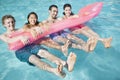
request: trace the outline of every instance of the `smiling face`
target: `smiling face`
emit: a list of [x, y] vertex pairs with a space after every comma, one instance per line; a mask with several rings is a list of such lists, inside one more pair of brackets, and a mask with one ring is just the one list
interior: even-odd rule
[[58, 9], [56, 7], [52, 7], [50, 11], [49, 9], [50, 17], [54, 19], [56, 18], [58, 13]]
[[12, 31], [14, 30], [15, 26], [15, 22], [13, 18], [8, 18], [4, 19], [4, 24], [3, 24], [7, 30]]
[[28, 21], [31, 25], [35, 25], [37, 21], [37, 18], [35, 14], [31, 14], [28, 19]]
[[65, 15], [65, 16], [69, 17], [71, 14], [71, 8], [69, 7], [65, 7], [64, 11]]

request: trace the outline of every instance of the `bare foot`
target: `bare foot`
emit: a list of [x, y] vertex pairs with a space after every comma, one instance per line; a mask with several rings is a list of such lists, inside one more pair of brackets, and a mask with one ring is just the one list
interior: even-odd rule
[[90, 50], [90, 48], [92, 44], [92, 39], [90, 38], [88, 39], [86, 44], [82, 45], [82, 49], [86, 51], [87, 52], [91, 51]]
[[85, 52], [89, 52], [90, 51], [89, 46], [90, 48], [90, 44], [84, 44], [86, 45], [82, 45], [82, 50], [87, 51]]
[[94, 37], [93, 38], [92, 36], [91, 41], [90, 51], [93, 51], [95, 49], [98, 39]]
[[73, 70], [75, 62], [76, 62], [76, 54], [72, 52], [71, 52], [68, 57], [67, 62], [68, 71], [72, 72], [71, 71]]
[[109, 48], [111, 45], [112, 37], [108, 38], [103, 40], [103, 45], [104, 43], [105, 48]]
[[64, 46], [61, 47], [62, 51], [65, 56], [68, 56], [68, 49], [70, 42], [68, 39], [67, 41], [64, 45]]
[[85, 50], [87, 52], [91, 51], [90, 50], [91, 43], [91, 39], [88, 39], [87, 43], [82, 47], [84, 51]]
[[63, 66], [64, 65], [60, 64], [56, 67], [58, 68], [55, 68], [53, 72], [55, 72], [53, 73], [60, 77], [64, 78], [66, 75], [63, 71]]

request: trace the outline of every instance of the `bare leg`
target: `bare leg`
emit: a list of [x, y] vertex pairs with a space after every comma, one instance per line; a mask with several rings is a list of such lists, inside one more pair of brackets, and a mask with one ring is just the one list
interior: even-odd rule
[[87, 52], [91, 51], [95, 48], [97, 40], [96, 42], [95, 40], [91, 38], [89, 39], [88, 39], [87, 43], [84, 43], [80, 45], [81, 44], [78, 44], [72, 43], [72, 47], [74, 48], [81, 49]]
[[66, 57], [68, 53], [68, 48], [69, 44], [70, 44], [68, 40], [67, 41], [63, 46], [60, 45], [55, 42], [56, 41], [50, 40], [45, 40], [47, 41], [44, 40], [39, 43], [45, 45], [46, 45], [46, 46], [57, 49], [63, 52], [63, 53]]
[[[86, 52], [93, 51], [96, 46], [97, 43], [97, 39], [96, 38], [91, 38], [91, 37], [88, 39], [87, 43], [81, 39], [73, 35], [71, 35], [69, 34], [67, 37], [72, 40], [75, 40], [76, 41], [76, 43], [80, 44], [80, 45], [75, 45], [75, 44], [73, 44], [74, 45], [74, 47], [78, 48], [78, 49], [82, 49], [85, 50]], [[81, 46], [80, 46], [81, 45]]]
[[[112, 37], [108, 38], [100, 38], [100, 36], [95, 32], [91, 29], [88, 27], [87, 26], [83, 27], [82, 29], [80, 29], [73, 31], [73, 33], [80, 34], [82, 34], [88, 37], [89, 38], [93, 37], [98, 40], [102, 42], [104, 44], [105, 48], [109, 48], [111, 45]], [[93, 50], [92, 48], [91, 50]], [[96, 41], [96, 40], [95, 39], [95, 41]], [[95, 42], [95, 44], [96, 44], [96, 43]]]
[[111, 45], [112, 37], [108, 38], [102, 38], [96, 33], [91, 29], [90, 29], [88, 26], [86, 31], [90, 34], [91, 34], [92, 37], [94, 37], [103, 43], [105, 48], [109, 48]]
[[51, 44], [56, 46], [60, 46], [58, 43], [49, 38], [47, 38], [42, 40], [41, 40], [39, 44], [47, 45], [49, 48], [51, 45]]
[[74, 67], [74, 65], [76, 61], [76, 57], [75, 53], [71, 52], [69, 56], [68, 57], [67, 62], [66, 62], [55, 56], [44, 50], [39, 50], [39, 51], [38, 55], [47, 59], [52, 62], [57, 64], [58, 66], [60, 63], [64, 66], [66, 66], [67, 64], [68, 70], [68, 71], [72, 71]]
[[77, 44], [72, 43], [72, 48], [81, 49], [87, 52], [91, 51], [90, 50], [91, 43], [81, 44], [83, 45]]
[[[90, 43], [91, 42], [87, 43], [81, 39], [71, 34], [68, 34], [67, 37], [69, 40], [73, 40], [77, 42], [75, 43], [71, 43], [73, 48], [82, 49], [88, 52], [89, 50]], [[79, 44], [76, 44], [77, 43]], [[83, 47], [83, 45], [84, 45], [84, 46]]]
[[[93, 37], [93, 36], [97, 38], [99, 38], [99, 35], [94, 31], [87, 26], [85, 26], [85, 28], [84, 26], [82, 30], [84, 30], [84, 32], [86, 32], [90, 35], [86, 35], [87, 37], [91, 37], [89, 36]], [[85, 34], [85, 33], [84, 33], [84, 34]]]
[[50, 38], [49, 38], [46, 40], [50, 43], [57, 45], [58, 45], [60, 44], [56, 42]]
[[87, 42], [88, 44], [90, 41], [90, 46], [89, 51], [93, 51], [95, 48], [98, 40], [96, 39], [98, 38], [93, 37], [91, 38], [89, 38]]
[[89, 30], [84, 27], [73, 31], [71, 32], [74, 34], [82, 34], [88, 37], [89, 39], [92, 35], [86, 31], [88, 31]]
[[64, 66], [66, 63], [66, 62], [55, 56], [48, 52], [49, 51], [43, 50], [39, 50], [38, 55], [38, 56], [43, 57], [54, 63], [56, 63], [58, 65], [60, 63], [62, 63]]
[[79, 38], [74, 35], [68, 34], [67, 37], [69, 40], [73, 40], [77, 42], [75, 43], [81, 44], [85, 44], [86, 42]]
[[71, 46], [72, 48], [81, 49], [82, 49], [82, 46], [78, 44], [72, 43]]
[[69, 40], [60, 36], [57, 36], [57, 40], [55, 41], [63, 43], [65, 45], [61, 47], [61, 50], [66, 57], [68, 54], [68, 49], [70, 42]]
[[41, 41], [40, 44], [47, 46], [51, 48], [55, 48], [56, 49], [61, 50], [61, 46], [58, 44], [53, 44], [52, 42], [48, 41]]
[[63, 77], [65, 77], [65, 74], [63, 74], [62, 69], [62, 67], [60, 63], [57, 68], [54, 68], [50, 66], [50, 65], [45, 63], [39, 59], [39, 58], [34, 55], [31, 55], [29, 59], [29, 62], [33, 64], [39, 68], [45, 70], [46, 70], [53, 73], [58, 76]]
[[66, 41], [67, 43], [68, 39], [66, 38], [61, 37], [63, 36], [57, 36], [57, 42], [59, 42], [65, 44]]
[[94, 37], [103, 43], [105, 48], [109, 48], [111, 45], [112, 37], [108, 38], [101, 38], [98, 34], [93, 31], [94, 30], [89, 29], [88, 31], [92, 36], [93, 34], [93, 38]]
[[89, 38], [93, 37], [93, 36], [98, 38], [99, 36], [99, 35], [87, 26], [85, 26], [81, 28], [76, 30], [72, 31], [72, 33], [77, 34], [82, 34], [88, 37]]

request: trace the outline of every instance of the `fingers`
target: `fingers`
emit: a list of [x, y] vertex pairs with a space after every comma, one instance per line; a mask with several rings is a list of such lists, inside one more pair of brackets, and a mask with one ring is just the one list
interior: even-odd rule
[[31, 31], [30, 31], [33, 37], [36, 38], [37, 36], [37, 35], [36, 31], [32, 29]]
[[40, 28], [36, 28], [32, 30], [32, 34], [34, 38], [38, 37], [41, 33], [42, 35], [43, 33], [44, 32], [42, 28], [38, 27]]
[[24, 45], [31, 43], [30, 42], [30, 41], [28, 37], [26, 36], [23, 37], [22, 35], [21, 40]]

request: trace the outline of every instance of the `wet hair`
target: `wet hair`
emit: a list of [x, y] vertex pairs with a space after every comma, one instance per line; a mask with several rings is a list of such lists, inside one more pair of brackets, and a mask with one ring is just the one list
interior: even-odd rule
[[[35, 24], [35, 25], [39, 24], [38, 17], [38, 15], [34, 12], [30, 12], [27, 17], [27, 21], [29, 19], [30, 15], [34, 14], [37, 19], [37, 20]], [[26, 23], [24, 24], [30, 24], [29, 21]]]
[[49, 5], [49, 10], [53, 9], [51, 8], [53, 7], [58, 8], [57, 5], [51, 5], [50, 7]]
[[9, 18], [12, 18], [14, 22], [16, 22], [14, 17], [11, 15], [6, 15], [2, 17], [2, 23], [4, 26], [4, 21]]
[[[69, 4], [64, 4], [63, 9], [65, 10], [66, 7], [70, 7], [72, 9], [71, 5]], [[70, 15], [74, 15], [74, 13], [72, 11]], [[63, 12], [63, 15], [65, 15], [65, 12]]]

